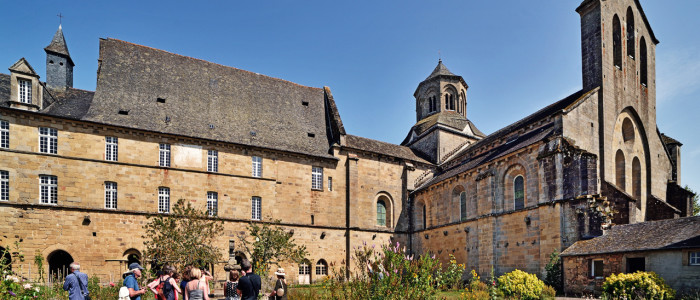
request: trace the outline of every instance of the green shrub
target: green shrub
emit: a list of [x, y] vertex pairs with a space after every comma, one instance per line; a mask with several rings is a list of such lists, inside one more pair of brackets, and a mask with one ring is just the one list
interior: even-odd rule
[[556, 290], [552, 287], [546, 284], [542, 291], [541, 297], [539, 298], [544, 299], [555, 299], [556, 294]]
[[673, 299], [675, 296], [675, 291], [667, 285], [663, 279], [654, 272], [643, 272], [639, 271], [634, 273], [626, 273], [614, 274], [607, 277], [602, 287], [603, 292], [605, 296], [611, 299]]
[[562, 277], [562, 273], [563, 267], [561, 258], [556, 248], [550, 255], [548, 264], [545, 267], [545, 276], [543, 281], [548, 285], [554, 288], [558, 292], [563, 292], [563, 288], [562, 284], [563, 282]]
[[508, 297], [512, 296], [524, 300], [539, 299], [545, 286], [544, 282], [538, 279], [536, 275], [527, 273], [517, 269], [498, 278], [498, 289], [503, 292], [504, 296]]

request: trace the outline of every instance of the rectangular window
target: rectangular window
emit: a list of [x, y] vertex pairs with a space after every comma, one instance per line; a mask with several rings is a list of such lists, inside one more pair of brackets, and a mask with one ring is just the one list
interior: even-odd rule
[[105, 151], [105, 159], [108, 161], [117, 161], [118, 159], [118, 138], [116, 137], [105, 137], [106, 146]]
[[105, 182], [105, 208], [110, 209], [116, 209], [117, 207], [117, 183], [115, 182]]
[[262, 177], [262, 158], [257, 156], [253, 156], [252, 159], [252, 176], [254, 177], [258, 177], [258, 178]]
[[9, 122], [2, 120], [0, 120], [0, 148], [9, 148]]
[[57, 154], [57, 130], [53, 128], [43, 127], [39, 127], [39, 138], [40, 136], [39, 144], [40, 152], [43, 153], [53, 154]]
[[0, 171], [0, 201], [9, 201], [9, 172], [7, 171]]
[[158, 191], [158, 212], [161, 213], [169, 213], [170, 207], [170, 189], [167, 187], [159, 187]]
[[592, 260], [591, 263], [591, 277], [599, 279], [604, 277], [603, 270], [604, 264], [602, 259], [598, 260]]
[[691, 265], [700, 266], [700, 252], [690, 252], [689, 255], [689, 265]]
[[218, 194], [215, 192], [207, 192], [207, 212], [209, 216], [216, 216], [218, 212]]
[[171, 145], [169, 144], [161, 143], [160, 145], [159, 166], [164, 167], [170, 167], [170, 153]]
[[314, 190], [322, 190], [323, 186], [322, 187], [323, 173], [323, 168], [319, 167], [312, 167], [312, 184], [311, 188]]
[[22, 103], [31, 104], [32, 94], [32, 86], [31, 81], [28, 80], [18, 79], [19, 97], [18, 101]]
[[310, 275], [310, 265], [304, 262], [300, 264], [299, 265], [299, 275]]
[[252, 217], [251, 215], [252, 220], [261, 220], [261, 198], [259, 197], [254, 197], [256, 196], [252, 197]]
[[208, 150], [207, 171], [210, 172], [218, 172], [218, 151], [216, 150]]
[[40, 202], [43, 204], [57, 204], [57, 177], [49, 175], [40, 175]]
[[332, 177], [328, 177], [328, 191], [332, 191]]

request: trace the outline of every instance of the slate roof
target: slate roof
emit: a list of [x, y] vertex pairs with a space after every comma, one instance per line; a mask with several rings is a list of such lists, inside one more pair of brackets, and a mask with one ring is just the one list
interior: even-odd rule
[[440, 59], [437, 66], [436, 66], [432, 72], [425, 80], [428, 80], [435, 77], [443, 75], [452, 76], [458, 76], [453, 73], [443, 64], [441, 59]]
[[[178, 135], [190, 136], [331, 158], [329, 151], [330, 142], [326, 133], [327, 112], [324, 89], [303, 86], [290, 82], [246, 71], [114, 39], [101, 39], [100, 44], [100, 54], [97, 87], [90, 107], [82, 120]], [[164, 99], [164, 103], [158, 102], [158, 98]]]
[[41, 112], [49, 115], [79, 120], [83, 118], [87, 112], [94, 96], [95, 92], [72, 88], [66, 88], [64, 91], [50, 90], [44, 92], [45, 103], [48, 104]]
[[0, 107], [9, 107], [10, 105], [8, 101], [6, 100], [10, 100], [11, 90], [10, 92], [11, 80], [11, 76], [8, 74], [4, 74], [0, 73]]
[[677, 140], [666, 135], [662, 133], [661, 136], [661, 138], [664, 144], [666, 145], [677, 144], [682, 147], [682, 143], [681, 143]]
[[[455, 111], [444, 111], [429, 116], [417, 122], [413, 127], [413, 129], [417, 135], [421, 135], [429, 129], [437, 124], [441, 124], [455, 129], [462, 132], [468, 125], [470, 127], [471, 131], [479, 137], [485, 137], [486, 135], [482, 132], [469, 120]], [[404, 143], [408, 142], [409, 135]]]
[[645, 222], [623, 225], [617, 225], [611, 228], [605, 235], [588, 240], [584, 240], [578, 241], [561, 253], [562, 256], [572, 256], [640, 251], [688, 248], [700, 247], [700, 216]]
[[430, 162], [418, 156], [408, 147], [393, 144], [376, 140], [352, 135], [345, 135], [345, 147], [376, 153], [392, 156], [427, 164], [431, 164]]
[[50, 52], [61, 54], [67, 57], [70, 63], [74, 65], [69, 53], [61, 25], [59, 27], [52, 40], [48, 46], [44, 48], [45, 51]]

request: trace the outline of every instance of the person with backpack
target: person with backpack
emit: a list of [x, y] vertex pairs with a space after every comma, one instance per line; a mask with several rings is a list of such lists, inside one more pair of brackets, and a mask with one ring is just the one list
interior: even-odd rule
[[175, 272], [175, 268], [171, 266], [166, 265], [163, 269], [159, 277], [148, 285], [148, 286], [155, 295], [157, 300], [176, 300], [177, 296], [176, 293], [181, 293], [180, 287], [178, 285], [176, 281], [172, 276]]
[[241, 298], [244, 300], [257, 300], [261, 289], [261, 280], [260, 276], [252, 272], [252, 265], [250, 261], [245, 258], [241, 263], [242, 270], [246, 271], [245, 272], [245, 276], [241, 277], [238, 284], [237, 288], [241, 294]]
[[224, 288], [224, 292], [225, 300], [239, 300], [241, 299], [237, 289], [238, 282], [240, 274], [237, 270], [233, 270], [229, 271], [229, 276], [228, 281], [226, 281]]

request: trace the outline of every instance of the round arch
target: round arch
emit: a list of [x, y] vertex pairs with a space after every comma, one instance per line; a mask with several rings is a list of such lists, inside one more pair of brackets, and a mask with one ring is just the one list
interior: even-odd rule
[[142, 253], [138, 250], [134, 248], [130, 248], [123, 252], [123, 258], [122, 258], [125, 263], [125, 268], [129, 268], [127, 267], [132, 263], [137, 263], [142, 266]]
[[459, 221], [466, 220], [467, 216], [467, 200], [466, 189], [462, 184], [458, 184], [452, 189], [451, 200], [452, 200], [451, 205], [456, 213], [452, 215], [457, 219], [455, 220]]
[[503, 194], [503, 198], [502, 207], [504, 211], [522, 209], [528, 205], [528, 195], [527, 191], [528, 175], [527, 177], [528, 171], [519, 160], [517, 162], [510, 164], [504, 173], [502, 178]]
[[[375, 205], [375, 218], [377, 226], [385, 226], [389, 228], [393, 228], [394, 222], [394, 212], [395, 208], [394, 204], [393, 199], [389, 193], [384, 191], [382, 191], [376, 194], [374, 203]], [[381, 214], [380, 210], [382, 202], [384, 205], [384, 224], [381, 224]]]
[[74, 262], [74, 258], [66, 251], [58, 249], [51, 252], [47, 257], [48, 266], [49, 270], [49, 278], [56, 279], [56, 282], [61, 282], [70, 271], [70, 264]]

